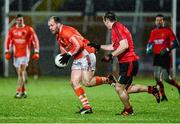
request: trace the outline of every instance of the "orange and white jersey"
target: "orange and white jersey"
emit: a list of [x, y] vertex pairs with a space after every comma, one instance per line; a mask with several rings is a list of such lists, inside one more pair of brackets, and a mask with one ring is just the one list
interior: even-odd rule
[[23, 27], [17, 27], [16, 25], [11, 28], [10, 29], [7, 36], [5, 40], [5, 52], [9, 52], [11, 48], [12, 47], [13, 47], [13, 51], [14, 55], [15, 58], [24, 57], [24, 56], [29, 57], [30, 55], [30, 51], [31, 45], [32, 43], [34, 47], [34, 51], [37, 52], [39, 52], [39, 41], [35, 32], [32, 27], [24, 25]]
[[59, 31], [59, 33], [57, 35], [57, 42], [58, 42], [60, 47], [61, 53], [65, 53], [67, 52], [73, 56], [75, 60], [76, 59], [77, 59], [81, 58], [86, 55], [90, 53], [94, 53], [95, 51], [95, 49], [87, 45], [89, 42], [88, 40], [83, 38], [79, 32], [74, 28], [69, 26], [63, 25], [61, 25]]

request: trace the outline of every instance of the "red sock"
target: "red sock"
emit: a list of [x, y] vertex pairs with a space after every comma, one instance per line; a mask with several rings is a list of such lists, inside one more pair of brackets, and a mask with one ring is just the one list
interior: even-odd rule
[[172, 81], [171, 79], [169, 83], [177, 88], [180, 88], [180, 86], [176, 81], [172, 79]]
[[91, 107], [86, 96], [83, 88], [81, 87], [77, 88], [76, 87], [75, 92], [76, 94], [79, 98], [84, 108], [91, 108]]
[[148, 93], [152, 93], [154, 88], [152, 87], [154, 86], [148, 86]]

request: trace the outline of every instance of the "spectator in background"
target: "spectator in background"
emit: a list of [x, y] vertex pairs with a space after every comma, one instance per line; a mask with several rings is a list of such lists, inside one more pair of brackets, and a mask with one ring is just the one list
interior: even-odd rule
[[173, 32], [170, 28], [165, 26], [165, 23], [164, 16], [160, 14], [158, 14], [155, 18], [155, 23], [156, 27], [151, 31], [149, 40], [147, 46], [146, 53], [149, 54], [153, 54], [154, 75], [156, 82], [156, 83], [159, 87], [161, 96], [161, 101], [168, 101], [167, 97], [164, 90], [164, 86], [162, 81], [164, 80], [168, 83], [176, 87], [180, 95], [180, 86], [177, 82], [177, 81], [173, 79], [170, 72], [172, 63], [171, 50], [177, 48], [179, 45], [179, 43], [176, 37]]
[[35, 32], [32, 27], [25, 25], [23, 16], [19, 14], [15, 17], [16, 23], [13, 27], [10, 28], [5, 40], [5, 58], [9, 61], [12, 57], [11, 51], [11, 47], [13, 47], [13, 64], [16, 69], [16, 70], [18, 77], [18, 87], [16, 91], [15, 98], [26, 98], [27, 96], [25, 85], [27, 81], [27, 77], [26, 68], [27, 68], [30, 57], [30, 53], [31, 45], [35, 46], [34, 47], [34, 54], [32, 55], [32, 59], [36, 60], [39, 59], [39, 41]]

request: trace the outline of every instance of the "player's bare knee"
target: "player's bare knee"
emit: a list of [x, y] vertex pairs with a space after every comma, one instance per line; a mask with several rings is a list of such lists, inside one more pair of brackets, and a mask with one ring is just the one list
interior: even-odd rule
[[86, 82], [82, 84], [87, 87], [92, 87], [92, 84], [90, 82]]
[[117, 92], [121, 91], [121, 87], [116, 85], [115, 88], [116, 92]]
[[74, 79], [72, 80], [71, 81], [71, 85], [72, 87], [76, 87], [79, 86], [79, 80]]
[[83, 79], [82, 82], [83, 85], [87, 87], [92, 87], [93, 86], [90, 80], [87, 80]]
[[23, 76], [23, 72], [24, 71], [20, 70], [18, 71], [18, 75], [22, 77]]

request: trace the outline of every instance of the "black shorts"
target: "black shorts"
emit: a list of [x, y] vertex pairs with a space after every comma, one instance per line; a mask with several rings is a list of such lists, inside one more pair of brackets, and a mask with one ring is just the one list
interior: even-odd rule
[[131, 61], [133, 62], [128, 62], [120, 63], [119, 66], [120, 70], [119, 68], [119, 76], [120, 74], [119, 83], [122, 84], [131, 84], [133, 80], [133, 76], [136, 76], [138, 72], [138, 68], [139, 66], [138, 61]]
[[161, 67], [169, 70], [171, 62], [170, 64], [170, 62], [171, 58], [170, 60], [170, 55], [166, 55], [162, 56], [158, 54], [156, 54], [154, 55], [153, 64], [155, 66], [160, 66]]

